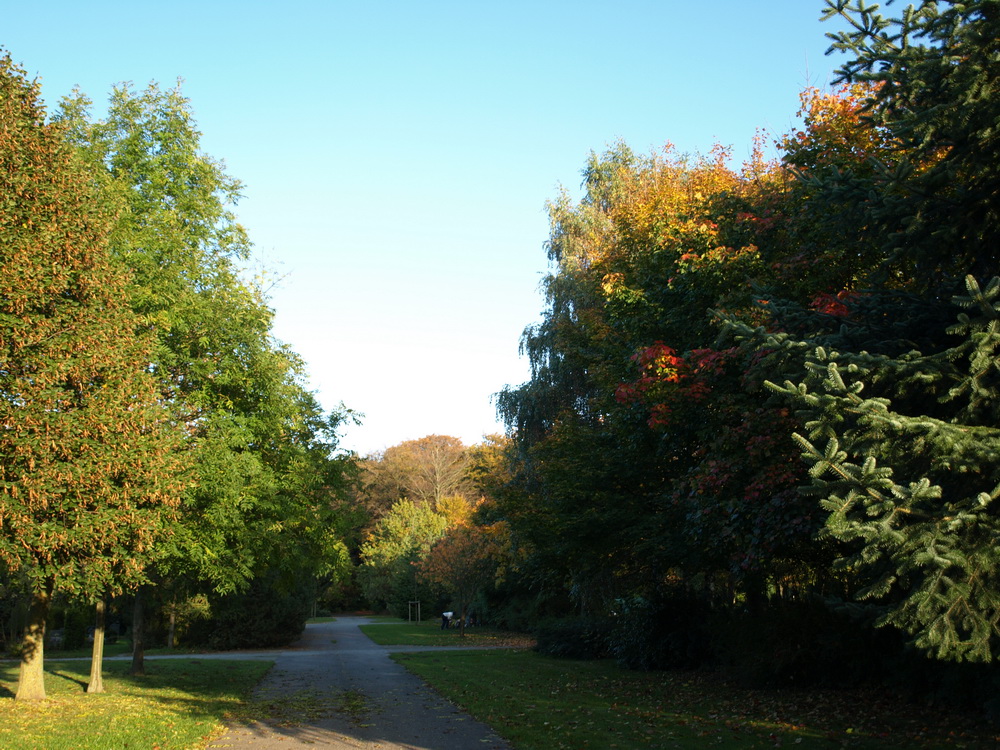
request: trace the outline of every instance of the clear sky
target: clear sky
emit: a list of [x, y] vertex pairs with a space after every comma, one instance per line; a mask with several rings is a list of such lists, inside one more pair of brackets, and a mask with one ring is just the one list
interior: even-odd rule
[[563, 185], [576, 195], [586, 157], [620, 139], [642, 153], [672, 142], [682, 152], [707, 152], [715, 142], [731, 146], [737, 161], [746, 157], [758, 127], [778, 136], [792, 126], [802, 88], [827, 85], [840, 57], [824, 55], [830, 23], [820, 23], [823, 0], [663, 0], [466, 2], [182, 0], [168, 2], [49, 0], [4, 4], [1, 43], [31, 76], [41, 77], [45, 100], [52, 106], [76, 84], [100, 106], [116, 82], [173, 84], [180, 77], [202, 132], [202, 148], [246, 184], [246, 198], [236, 207], [262, 262], [281, 278], [271, 292], [276, 336], [305, 358], [312, 388], [328, 409], [342, 402], [365, 415], [363, 426], [347, 430], [342, 446], [364, 454], [431, 433], [454, 435], [469, 443], [498, 430], [491, 394], [528, 378], [527, 362], [517, 354], [520, 334], [544, 309], [539, 283], [546, 272], [547, 203]]

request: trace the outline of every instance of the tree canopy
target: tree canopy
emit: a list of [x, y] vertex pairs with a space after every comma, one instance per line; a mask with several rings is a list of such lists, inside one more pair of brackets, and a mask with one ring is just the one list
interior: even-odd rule
[[17, 698], [42, 698], [41, 657], [47, 603], [55, 589], [92, 599], [140, 583], [157, 546], [169, 538], [177, 512], [177, 495], [184, 485], [184, 463], [177, 451], [183, 427], [170, 407], [159, 399], [149, 365], [154, 340], [141, 328], [126, 299], [127, 273], [108, 248], [114, 217], [103, 202], [93, 178], [55, 125], [47, 124], [37, 89], [6, 55], [0, 61], [0, 157], [1, 161], [0, 283], [3, 287], [0, 334], [4, 362], [0, 371], [0, 527], [0, 557], [11, 570], [23, 570], [32, 586], [34, 602]]
[[[88, 98], [74, 92], [47, 123], [36, 89], [6, 58], [4, 72], [5, 139], [0, 146], [6, 169], [3, 272], [7, 277], [2, 339], [10, 354], [3, 370], [4, 437], [11, 460], [4, 460], [5, 499], [0, 554], [10, 570], [22, 569], [39, 594], [95, 600], [154, 583], [151, 601], [210, 596], [208, 615], [226, 609], [225, 597], [250, 588], [273, 592], [346, 575], [347, 547], [353, 513], [346, 505], [354, 458], [339, 451], [337, 432], [348, 410], [325, 413], [306, 387], [302, 360], [270, 333], [273, 313], [262, 290], [243, 268], [251, 243], [232, 211], [242, 188], [220, 162], [203, 153], [190, 103], [178, 87], [164, 91], [155, 82], [140, 92], [127, 85], [113, 89], [105, 118], [93, 120]], [[134, 642], [141, 658], [140, 617], [135, 616]], [[34, 628], [39, 642], [45, 612], [39, 607]], [[306, 604], [299, 600], [294, 617], [304, 623]], [[226, 620], [230, 628], [244, 627], [247, 617]]]
[[581, 200], [563, 194], [550, 204], [549, 275], [543, 319], [525, 331], [521, 345], [531, 364], [531, 380], [501, 393], [498, 408], [515, 440], [510, 475], [493, 516], [509, 522], [514, 547], [525, 552], [523, 585], [570, 610], [612, 617], [626, 608], [668, 619], [672, 601], [699, 600], [736, 618], [803, 601], [823, 601], [829, 612], [856, 613], [909, 636], [917, 647], [941, 660], [996, 660], [998, 628], [994, 548], [996, 347], [997, 115], [997, 3], [922, 2], [890, 19], [868, 4], [829, 0], [825, 15], [845, 19], [848, 31], [832, 35], [833, 49], [847, 53], [836, 90], [803, 92], [800, 125], [776, 142], [780, 158], [770, 163], [758, 153], [737, 169], [723, 147], [706, 156], [679, 155], [673, 148], [643, 156], [620, 143], [587, 159]]

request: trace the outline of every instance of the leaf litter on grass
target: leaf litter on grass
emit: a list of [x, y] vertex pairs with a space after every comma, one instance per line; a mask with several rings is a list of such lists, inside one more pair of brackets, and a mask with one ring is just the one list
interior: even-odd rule
[[805, 748], [976, 748], [997, 746], [997, 734], [954, 713], [936, 712], [896, 702], [874, 691], [800, 690], [744, 690], [714, 674], [687, 672], [633, 672], [619, 669], [612, 662], [582, 662], [554, 659], [529, 652], [488, 652], [399, 654], [393, 657], [432, 683], [435, 688], [510, 739], [521, 750], [537, 748], [754, 748], [788, 747]]
[[[135, 747], [158, 747], [162, 750], [189, 748], [221, 729], [227, 716], [240, 710], [251, 687], [258, 682], [270, 665], [265, 662], [203, 662], [179, 660], [175, 662], [158, 662], [143, 679], [126, 675], [127, 663], [107, 663], [104, 670], [105, 693], [93, 695], [85, 694], [89, 662], [52, 662], [46, 665], [47, 700], [36, 703], [16, 703], [12, 697], [0, 699], [0, 729], [4, 750], [78, 750]], [[16, 681], [17, 664], [0, 667], [3, 683]]]

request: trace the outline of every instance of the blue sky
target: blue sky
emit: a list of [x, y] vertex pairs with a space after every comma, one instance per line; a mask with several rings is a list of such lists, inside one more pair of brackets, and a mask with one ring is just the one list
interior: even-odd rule
[[247, 186], [237, 212], [255, 242], [258, 258], [279, 280], [271, 292], [276, 335], [306, 359], [312, 387], [328, 409], [342, 402], [365, 415], [363, 426], [347, 430], [342, 445], [363, 454], [428, 434], [451, 434], [469, 443], [499, 429], [490, 395], [527, 378], [527, 363], [517, 354], [520, 334], [544, 309], [539, 284], [546, 270], [547, 202], [564, 186], [575, 195], [585, 159], [620, 139], [643, 153], [672, 142], [682, 152], [706, 152], [717, 142], [731, 146], [737, 161], [746, 157], [758, 127], [778, 136], [792, 126], [802, 88], [827, 85], [840, 57], [824, 55], [830, 23], [820, 23], [822, 0], [749, 0], [570, 2], [267, 2], [211, 0], [162, 3], [47, 0], [43, 3], [7, 3], [0, 42], [30, 74], [41, 78], [45, 100], [53, 105], [76, 84], [100, 106], [116, 82], [173, 84], [180, 77], [203, 135], [201, 146]]

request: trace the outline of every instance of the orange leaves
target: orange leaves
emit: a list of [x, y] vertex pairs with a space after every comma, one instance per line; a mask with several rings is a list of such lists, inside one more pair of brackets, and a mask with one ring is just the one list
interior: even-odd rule
[[167, 413], [156, 400], [156, 385], [147, 371], [153, 342], [143, 333], [127, 302], [127, 273], [113, 262], [106, 242], [112, 223], [101, 193], [57, 128], [47, 124], [34, 87], [5, 55], [0, 58], [0, 133], [15, 132], [17, 137], [0, 139], [0, 290], [0, 339], [7, 357], [0, 371], [0, 480], [0, 556], [9, 568], [24, 568], [36, 586], [43, 582], [91, 592], [131, 583], [128, 573], [114, 581], [100, 571], [117, 566], [133, 570], [145, 563], [151, 533], [162, 527], [161, 498], [175, 494], [175, 482], [156, 475], [173, 475], [181, 462], [170, 450], [175, 444]]
[[498, 566], [500, 531], [490, 526], [477, 526], [470, 523], [451, 527], [446, 533], [431, 549], [427, 556], [416, 565], [422, 578], [458, 595], [466, 605], [476, 590], [491, 582]]
[[677, 382], [680, 378], [680, 368], [683, 364], [683, 360], [678, 357], [673, 349], [662, 342], [657, 342], [651, 346], [641, 350], [631, 358], [638, 363], [642, 374], [641, 380], [664, 382]]
[[624, 284], [624, 274], [618, 272], [606, 274], [602, 277], [601, 287], [606, 297], [611, 298]]
[[812, 170], [830, 167], [868, 170], [872, 168], [869, 160], [875, 157], [885, 160], [894, 144], [889, 132], [865, 120], [865, 110], [878, 89], [870, 83], [843, 84], [837, 91], [825, 93], [811, 87], [804, 90], [800, 96], [801, 104], [799, 116], [803, 118], [803, 129], [793, 131], [779, 142], [785, 154], [785, 162], [801, 170]]

